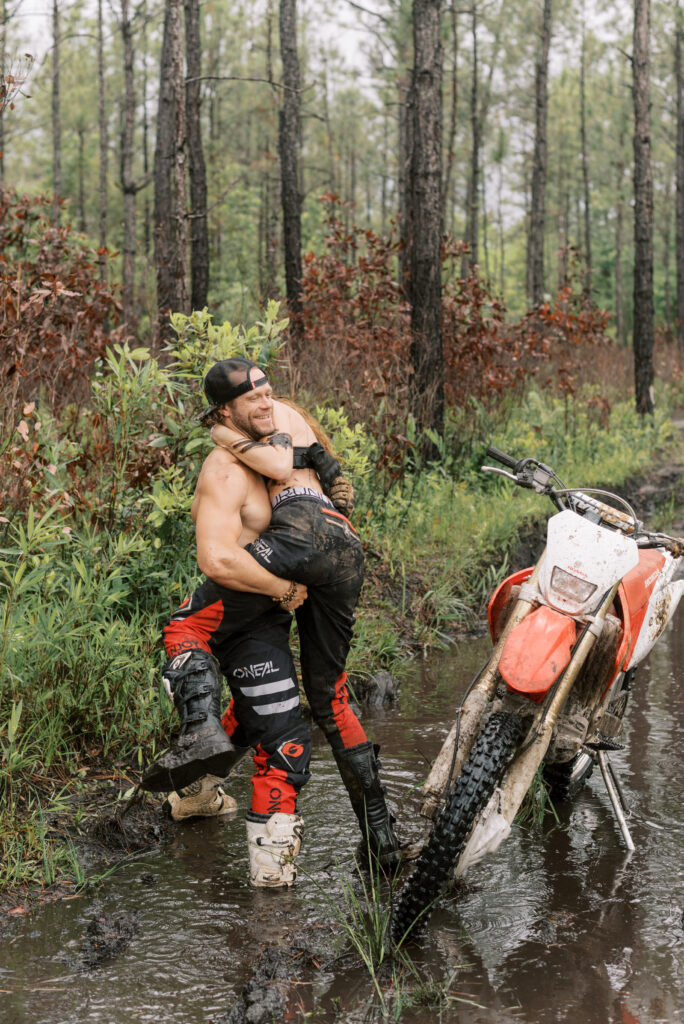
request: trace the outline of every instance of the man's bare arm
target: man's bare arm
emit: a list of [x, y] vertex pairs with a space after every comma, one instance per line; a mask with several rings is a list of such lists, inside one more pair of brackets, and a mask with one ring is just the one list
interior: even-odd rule
[[[279, 599], [288, 592], [292, 581], [274, 575], [260, 565], [239, 543], [242, 530], [241, 507], [247, 496], [247, 481], [244, 470], [240, 466], [222, 463], [218, 465], [205, 466], [198, 482], [195, 515], [198, 566], [205, 575], [218, 584], [234, 590], [263, 594]], [[299, 583], [294, 598], [283, 606], [291, 609], [299, 606], [306, 597], [306, 587]]]

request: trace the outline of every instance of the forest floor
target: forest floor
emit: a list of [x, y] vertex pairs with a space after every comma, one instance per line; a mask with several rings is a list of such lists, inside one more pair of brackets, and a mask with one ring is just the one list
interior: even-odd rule
[[[151, 850], [170, 841], [179, 827], [163, 812], [163, 801], [136, 789], [139, 773], [132, 765], [120, 762], [114, 764], [92, 763], [79, 793], [73, 793], [49, 819], [49, 839], [71, 843], [89, 883], [96, 882], [128, 857]], [[681, 523], [684, 504], [684, 444], [678, 453], [664, 465], [655, 466], [646, 474], [626, 482], [618, 491], [633, 505], [638, 516], [650, 525], [657, 516], [660, 528], [674, 530]], [[268, 994], [264, 1012], [278, 1012], [272, 1001], [286, 1000], [288, 985], [294, 983], [293, 962], [303, 968], [312, 952], [301, 937], [293, 936], [291, 945], [265, 950], [230, 1017], [231, 1024], [245, 1020], [256, 1021], [256, 1007]], [[416, 637], [415, 622], [410, 613], [412, 599], [419, 599], [425, 591], [425, 582], [418, 573], [398, 583], [378, 561], [369, 567], [364, 593], [364, 603], [381, 602], [391, 615], [394, 629], [405, 639], [406, 650], [422, 648]], [[56, 886], [42, 890], [29, 890], [0, 894], [0, 936], [8, 916], [27, 914], [36, 903], [74, 896], [74, 886]], [[115, 927], [104, 918], [84, 936], [84, 956], [101, 957], [115, 954], [127, 946], [130, 936], [118, 921]], [[529, 523], [519, 533], [509, 555], [509, 564], [515, 568], [534, 563], [543, 544], [538, 523]], [[370, 683], [357, 680], [356, 696], [363, 703], [379, 704], [395, 698], [399, 682], [381, 671]], [[477, 632], [486, 629], [485, 608], [479, 610]], [[684, 436], [684, 417], [675, 423]], [[123, 794], [135, 789], [134, 795], [125, 801]]]

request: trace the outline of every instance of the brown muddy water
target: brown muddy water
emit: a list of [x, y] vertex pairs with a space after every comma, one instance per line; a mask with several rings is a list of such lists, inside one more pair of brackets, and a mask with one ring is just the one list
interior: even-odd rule
[[[343, 914], [342, 879], [361, 889], [350, 860], [357, 829], [326, 745], [316, 736], [312, 779], [300, 798], [305, 827], [300, 878], [294, 891], [255, 892], [248, 887], [243, 812], [249, 797], [248, 773], [244, 767], [230, 788], [241, 809], [237, 817], [176, 825], [171, 843], [122, 866], [94, 891], [77, 898], [36, 908], [29, 917], [10, 920], [0, 951], [0, 1020], [5, 1024], [124, 1024], [132, 1021], [192, 1024], [228, 1020], [264, 949], [304, 933], [315, 950], [320, 933], [322, 950], [314, 966], [289, 988], [286, 1008], [273, 1019], [374, 1024], [386, 1018], [416, 1024], [438, 1021], [477, 1024], [580, 1022], [584, 1024], [657, 1024], [682, 1020], [684, 1004], [683, 845], [684, 752], [684, 607], [635, 680], [626, 749], [612, 756], [632, 808], [631, 828], [637, 851], [626, 854], [598, 769], [573, 806], [559, 808], [560, 824], [517, 825], [504, 847], [467, 873], [465, 887], [438, 907], [413, 955], [421, 978], [450, 982], [451, 1001], [439, 1009], [413, 1006], [384, 1018], [367, 973], [346, 952], [338, 921]], [[466, 642], [418, 667], [402, 684], [397, 704], [362, 711], [366, 729], [382, 747], [383, 773], [404, 839], [415, 840], [422, 835], [417, 789], [450, 724], [453, 706], [490, 648], [487, 640]], [[97, 920], [125, 922], [120, 943], [100, 963], [87, 957]]]

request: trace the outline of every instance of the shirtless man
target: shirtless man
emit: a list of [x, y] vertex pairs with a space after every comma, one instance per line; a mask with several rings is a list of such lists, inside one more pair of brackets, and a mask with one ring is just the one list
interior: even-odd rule
[[[379, 781], [375, 752], [349, 705], [344, 667], [351, 639], [355, 608], [363, 578], [363, 552], [352, 526], [324, 494], [320, 478], [345, 493], [337, 461], [317, 442], [314, 432], [297, 410], [273, 400], [270, 383], [255, 364], [240, 358], [217, 363], [204, 380], [216, 437], [228, 450], [218, 448], [205, 460], [192, 509], [196, 525], [198, 566], [210, 577], [174, 615], [163, 633], [169, 659], [164, 674], [185, 726], [177, 746], [144, 773], [143, 784], [148, 789], [185, 788], [209, 772], [214, 783], [200, 782], [205, 805], [226, 797], [216, 787], [238, 756], [233, 745], [256, 749], [252, 808], [247, 817], [250, 856], [255, 849], [263, 861], [274, 852], [273, 828], [290, 851], [289, 867], [280, 873], [268, 863], [265, 881], [255, 864], [250, 865], [253, 885], [291, 884], [295, 876], [292, 851], [301, 833], [301, 820], [296, 814], [296, 796], [309, 776], [310, 741], [299, 706], [296, 676], [287, 644], [288, 609], [297, 609], [303, 682], [313, 715], [330, 742], [370, 852], [388, 860], [398, 847]], [[204, 651], [216, 655], [234, 696], [222, 724], [233, 740], [228, 749], [219, 736], [215, 698], [221, 687], [215, 664], [211, 686], [206, 678], [212, 663]], [[189, 677], [198, 680], [192, 691], [195, 702], [201, 689], [207, 713], [197, 726], [195, 704], [187, 715]], [[200, 675], [188, 676], [189, 661], [179, 659], [202, 660]], [[260, 472], [269, 475], [270, 505]], [[169, 679], [171, 671], [184, 673], [177, 685]], [[219, 808], [200, 813], [222, 813]]]

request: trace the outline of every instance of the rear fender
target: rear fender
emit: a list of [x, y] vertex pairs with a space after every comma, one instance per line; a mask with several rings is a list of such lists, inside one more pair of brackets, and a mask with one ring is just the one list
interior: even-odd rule
[[570, 661], [577, 634], [577, 626], [572, 618], [543, 605], [534, 610], [512, 630], [504, 646], [499, 663], [499, 671], [511, 691], [521, 694], [536, 703], [540, 702]]

